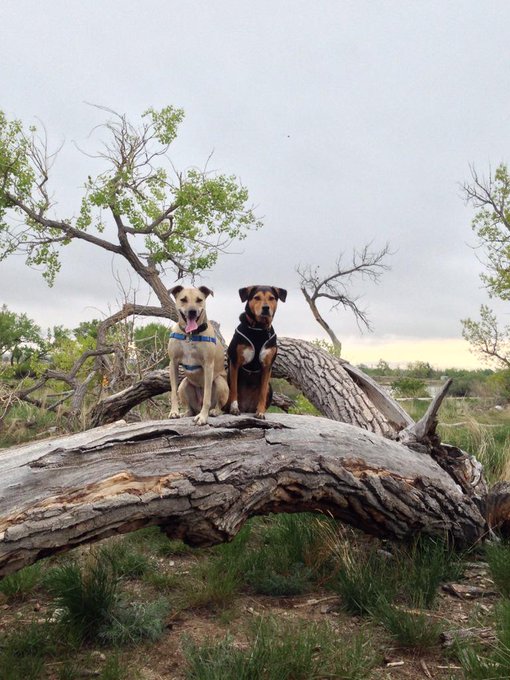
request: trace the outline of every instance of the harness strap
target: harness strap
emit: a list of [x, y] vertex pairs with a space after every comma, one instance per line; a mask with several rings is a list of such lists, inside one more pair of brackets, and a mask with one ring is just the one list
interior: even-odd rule
[[217, 337], [197, 335], [172, 332], [169, 336], [170, 339], [184, 340], [194, 342], [211, 342], [215, 345], [217, 341]]
[[180, 364], [185, 370], [189, 371], [193, 371], [202, 368], [202, 366], [200, 365], [187, 365], [182, 363]]

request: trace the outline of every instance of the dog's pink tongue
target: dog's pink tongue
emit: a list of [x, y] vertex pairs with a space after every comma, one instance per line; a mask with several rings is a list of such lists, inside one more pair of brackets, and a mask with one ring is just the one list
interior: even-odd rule
[[187, 333], [191, 333], [196, 330], [197, 330], [198, 326], [195, 320], [193, 319], [188, 319], [186, 324], [185, 331]]

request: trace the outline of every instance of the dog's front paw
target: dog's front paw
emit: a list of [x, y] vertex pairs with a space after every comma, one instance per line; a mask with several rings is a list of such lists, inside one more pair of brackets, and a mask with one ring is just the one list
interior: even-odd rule
[[259, 411], [255, 413], [255, 418], [263, 420], [267, 419], [266, 418], [265, 413]]
[[239, 407], [237, 401], [233, 401], [231, 404], [230, 409], [230, 414], [238, 416], [240, 413]]
[[214, 417], [216, 417], [222, 415], [222, 410], [218, 408], [212, 408], [209, 412], [209, 416]]
[[207, 415], [204, 415], [200, 413], [194, 417], [193, 422], [198, 425], [202, 426], [207, 424]]
[[179, 412], [175, 410], [171, 410], [167, 417], [170, 419], [176, 419], [180, 418], [180, 416]]

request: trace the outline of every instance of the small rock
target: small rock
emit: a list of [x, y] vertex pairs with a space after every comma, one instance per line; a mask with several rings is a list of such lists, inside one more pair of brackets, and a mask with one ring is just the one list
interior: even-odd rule
[[34, 605], [33, 609], [36, 613], [37, 612], [41, 610], [41, 604], [38, 602], [37, 601]]
[[497, 595], [496, 591], [483, 588], [476, 586], [472, 586], [463, 584], [447, 583], [442, 586], [444, 591], [461, 599], [473, 599]]

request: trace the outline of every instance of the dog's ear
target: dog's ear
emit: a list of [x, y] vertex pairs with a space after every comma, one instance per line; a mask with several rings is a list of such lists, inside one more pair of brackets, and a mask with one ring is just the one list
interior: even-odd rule
[[239, 295], [242, 302], [243, 302], [247, 301], [249, 297], [251, 292], [255, 286], [250, 286], [239, 289]]
[[181, 285], [178, 285], [168, 290], [169, 294], [174, 296], [174, 298], [185, 288]]
[[287, 294], [287, 290], [286, 289], [273, 287], [273, 289], [275, 292], [277, 298], [284, 302], [286, 301]]
[[204, 295], [205, 297], [210, 296], [208, 295], [214, 296], [214, 294], [212, 290], [205, 286], [200, 286], [199, 289]]

